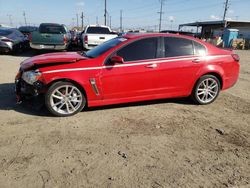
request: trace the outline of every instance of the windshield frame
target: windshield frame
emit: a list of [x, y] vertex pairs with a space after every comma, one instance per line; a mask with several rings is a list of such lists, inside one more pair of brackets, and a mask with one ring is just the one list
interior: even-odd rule
[[102, 55], [107, 52], [111, 49], [115, 47], [128, 40], [127, 38], [123, 37], [117, 37], [115, 38], [114, 38], [103, 43], [88, 51], [84, 54], [87, 57], [92, 58], [96, 58]]

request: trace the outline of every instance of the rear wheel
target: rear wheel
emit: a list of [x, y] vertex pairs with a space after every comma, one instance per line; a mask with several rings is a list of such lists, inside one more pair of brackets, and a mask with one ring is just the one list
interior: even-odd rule
[[221, 86], [219, 81], [216, 76], [210, 75], [204, 75], [199, 79], [194, 88], [192, 94], [192, 99], [193, 99], [195, 103], [203, 105], [212, 103], [218, 96], [220, 91]]
[[45, 102], [46, 106], [51, 113], [56, 116], [63, 117], [65, 117], [73, 115], [79, 112], [85, 107], [86, 103], [86, 98], [82, 91], [77, 87], [73, 84], [69, 82], [56, 82], [50, 87], [45, 96]]

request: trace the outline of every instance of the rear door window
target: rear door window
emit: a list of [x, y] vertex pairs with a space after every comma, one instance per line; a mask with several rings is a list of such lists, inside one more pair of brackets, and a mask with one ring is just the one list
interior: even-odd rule
[[195, 50], [195, 55], [205, 55], [206, 54], [206, 50], [205, 46], [197, 42], [193, 41]]
[[165, 53], [165, 57], [170, 57], [185, 56], [194, 55], [193, 43], [192, 40], [184, 39], [185, 38], [171, 37], [165, 37], [164, 40]]
[[156, 58], [157, 54], [157, 50], [158, 38], [155, 37], [153, 38], [142, 39], [131, 43], [121, 49], [117, 52], [117, 55], [123, 57], [123, 58], [125, 62], [129, 61], [133, 61], [142, 60], [152, 59]]

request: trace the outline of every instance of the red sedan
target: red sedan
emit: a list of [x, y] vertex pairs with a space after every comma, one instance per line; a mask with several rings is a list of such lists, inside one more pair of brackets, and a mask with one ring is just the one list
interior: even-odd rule
[[233, 86], [237, 81], [239, 74], [239, 57], [231, 51], [218, 48], [195, 38], [186, 36], [171, 34], [129, 34], [108, 41], [86, 53], [81, 52], [67, 52], [46, 54], [33, 57], [22, 62], [19, 72], [16, 77], [16, 92], [18, 101], [20, 101], [38, 96], [44, 96], [46, 106], [51, 113], [57, 116], [69, 116], [77, 113], [87, 106], [91, 107], [105, 105], [166, 98], [183, 97], [191, 96], [195, 103], [200, 104], [208, 104], [214, 101], [219, 94], [220, 90], [224, 90]]

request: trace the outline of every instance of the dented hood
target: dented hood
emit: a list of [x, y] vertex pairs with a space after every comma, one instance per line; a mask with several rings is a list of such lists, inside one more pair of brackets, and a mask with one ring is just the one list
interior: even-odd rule
[[88, 58], [83, 56], [78, 52], [60, 52], [58, 53], [51, 53], [35, 56], [26, 60], [21, 63], [21, 68], [22, 70], [26, 70], [31, 68], [34, 66], [38, 66], [36, 67], [56, 64], [69, 63], [73, 63], [80, 60], [88, 59]]

